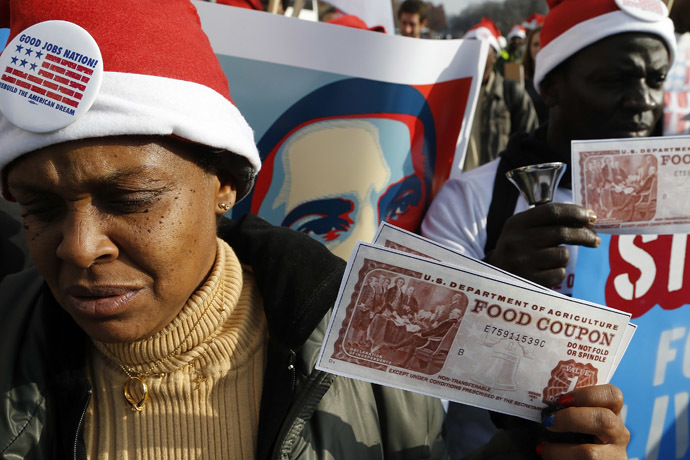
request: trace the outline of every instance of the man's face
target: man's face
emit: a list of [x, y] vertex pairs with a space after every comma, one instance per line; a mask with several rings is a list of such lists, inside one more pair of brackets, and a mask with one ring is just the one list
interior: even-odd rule
[[370, 241], [374, 236], [381, 220], [403, 223], [403, 219], [417, 218], [423, 210], [423, 191], [414, 185], [421, 183], [415, 173], [411, 149], [410, 132], [408, 126], [401, 122], [382, 118], [360, 119], [351, 118], [318, 121], [296, 130], [278, 150], [273, 165], [271, 187], [261, 205], [259, 214], [269, 220], [303, 232], [324, 243], [335, 254], [347, 260], [358, 240]]
[[9, 168], [8, 183], [10, 192], [23, 208], [25, 230], [32, 259], [58, 302], [90, 337], [104, 342], [129, 342], [149, 337], [162, 329], [173, 320], [190, 296], [205, 279], [215, 259], [218, 179], [166, 144], [160, 143], [92, 140], [59, 144], [24, 156]]
[[663, 42], [655, 36], [637, 33], [628, 33], [608, 37], [586, 48], [574, 55], [547, 85], [546, 102], [557, 115], [549, 118], [549, 123], [557, 123], [557, 131], [571, 140], [642, 137], [649, 136], [663, 111], [663, 84], [670, 66], [668, 52]]
[[513, 51], [517, 51], [521, 49], [525, 42], [525, 38], [524, 38], [517, 36], [516, 37], [512, 37], [510, 43]]
[[426, 25], [426, 21], [421, 22], [419, 13], [401, 12], [399, 18], [399, 23], [400, 27], [401, 35], [408, 37], [419, 38], [421, 37], [421, 30]]

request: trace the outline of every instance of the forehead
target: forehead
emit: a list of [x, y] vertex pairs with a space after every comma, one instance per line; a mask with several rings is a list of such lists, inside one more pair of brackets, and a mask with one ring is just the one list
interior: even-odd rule
[[400, 15], [400, 21], [410, 23], [416, 23], [420, 22], [420, 17], [419, 13], [401, 12]]
[[73, 186], [105, 181], [123, 181], [135, 179], [152, 180], [156, 177], [178, 176], [183, 170], [186, 174], [196, 166], [188, 158], [186, 152], [173, 146], [150, 138], [114, 138], [112, 139], [94, 139], [69, 142], [51, 146], [26, 154], [8, 166], [7, 177], [9, 189], [26, 186]]
[[570, 58], [570, 71], [585, 71], [603, 66], [607, 67], [628, 65], [632, 62], [643, 60], [645, 64], [660, 67], [669, 64], [669, 54], [665, 44], [661, 38], [655, 35], [640, 33], [625, 33], [607, 37], [581, 50]]

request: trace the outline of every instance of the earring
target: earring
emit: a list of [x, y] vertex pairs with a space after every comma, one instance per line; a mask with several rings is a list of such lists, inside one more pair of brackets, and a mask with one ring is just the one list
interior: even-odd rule
[[231, 207], [227, 204], [225, 203], [221, 203], [220, 202], [219, 207], [225, 211], [228, 211], [230, 208]]

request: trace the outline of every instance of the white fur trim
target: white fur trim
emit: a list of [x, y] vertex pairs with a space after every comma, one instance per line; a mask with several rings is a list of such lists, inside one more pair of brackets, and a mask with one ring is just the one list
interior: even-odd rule
[[496, 38], [488, 28], [483, 27], [479, 27], [468, 31], [463, 38], [483, 40], [487, 41], [497, 52], [501, 52], [501, 48], [497, 38]]
[[67, 141], [89, 138], [124, 135], [172, 135], [214, 148], [227, 150], [247, 158], [257, 173], [261, 165], [252, 130], [236, 107], [224, 97], [207, 86], [186, 81], [148, 75], [112, 72], [105, 72], [101, 89], [92, 108], [74, 123], [62, 129], [46, 133], [34, 133], [18, 128], [9, 122], [4, 116], [0, 116], [0, 137], [2, 144], [0, 151], [0, 171], [13, 160], [24, 154], [40, 148]]
[[642, 21], [620, 10], [601, 15], [575, 25], [554, 39], [538, 52], [535, 65], [534, 85], [537, 91], [540, 92], [540, 85], [546, 75], [561, 63], [582, 49], [606, 37], [622, 33], [637, 32], [656, 34], [665, 42], [670, 51], [670, 64], [674, 62], [676, 51], [676, 45], [673, 22], [667, 17], [657, 22], [650, 22]]

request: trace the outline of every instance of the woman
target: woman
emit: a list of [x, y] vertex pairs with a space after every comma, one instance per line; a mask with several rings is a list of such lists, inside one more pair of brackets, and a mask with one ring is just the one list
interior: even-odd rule
[[535, 107], [540, 125], [544, 124], [548, 118], [548, 109], [535, 88], [533, 82], [536, 56], [540, 48], [540, 42], [541, 26], [537, 26], [529, 31], [526, 41], [526, 50], [523, 57], [522, 62], [524, 70], [525, 80], [525, 88], [530, 96]]
[[[42, 43], [61, 48], [61, 62], [92, 58], [94, 82], [103, 64], [102, 83], [90, 108], [67, 119], [53, 117], [56, 105], [35, 96], [31, 116], [23, 118], [23, 99], [0, 100], [1, 177], [4, 196], [21, 204], [30, 253], [37, 269], [9, 277], [0, 286], [1, 389], [0, 454], [3, 458], [362, 458], [444, 458], [439, 402], [426, 397], [315, 371], [314, 364], [345, 264], [307, 236], [271, 226], [251, 216], [234, 223], [220, 217], [249, 192], [260, 162], [249, 131], [218, 79], [222, 73], [189, 2], [170, 1], [158, 9], [137, 0], [116, 2], [71, 0], [48, 5], [38, 0], [19, 0], [9, 5], [12, 17], [10, 44], [0, 60], [13, 70], [12, 58], [29, 48], [33, 60]], [[624, 459], [628, 434], [619, 416], [623, 398], [615, 386], [578, 389], [559, 400], [565, 408], [544, 419], [549, 430], [587, 433], [597, 436], [592, 445], [538, 444], [543, 458], [575, 458], [583, 451]], [[100, 61], [71, 22], [42, 22], [52, 19], [74, 19], [100, 44]], [[506, 455], [518, 448], [506, 436], [489, 448]], [[186, 42], [171, 41], [169, 28], [186, 31]], [[15, 83], [3, 83], [5, 90], [25, 78], [16, 73]], [[523, 447], [534, 457], [536, 442]], [[526, 429], [541, 440], [543, 431]]]

